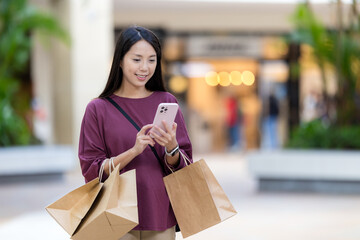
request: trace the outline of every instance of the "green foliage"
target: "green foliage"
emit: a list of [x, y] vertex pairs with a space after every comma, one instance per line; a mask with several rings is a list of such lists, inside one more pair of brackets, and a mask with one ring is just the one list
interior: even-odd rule
[[309, 8], [307, 4], [299, 4], [294, 14], [291, 19], [292, 23], [295, 25], [296, 29], [292, 34], [292, 40], [298, 42], [302, 43], [307, 44], [313, 47], [315, 56], [316, 56], [319, 64], [324, 64], [325, 61], [332, 58], [334, 46], [334, 43], [332, 37], [328, 32], [324, 26], [316, 17]]
[[[326, 72], [328, 66], [335, 70], [338, 89], [335, 97], [336, 119], [331, 119], [330, 124], [324, 125], [321, 121], [317, 120], [304, 124], [300, 126], [292, 132], [287, 147], [296, 148], [311, 148], [360, 149], [360, 108], [358, 99], [360, 95], [360, 17], [357, 10], [357, 2], [354, 0], [352, 5], [353, 11], [348, 26], [343, 26], [341, 14], [337, 16], [337, 24], [336, 29], [328, 29], [318, 20], [313, 12], [309, 3], [303, 3], [298, 5], [291, 19], [295, 28], [290, 37], [291, 40], [302, 44], [306, 44], [312, 47], [315, 58], [322, 75], [322, 79], [325, 86], [327, 85]], [[336, 6], [338, 15], [342, 10], [341, 2], [337, 2]], [[323, 92], [325, 100], [333, 99], [327, 95], [326, 86]], [[334, 102], [330, 100], [325, 106], [333, 106]]]
[[[56, 19], [49, 15], [40, 11], [34, 7], [28, 4], [27, 0], [2, 0], [0, 3], [0, 102], [0, 146], [18, 145], [29, 144], [33, 138], [29, 127], [24, 118], [24, 113], [22, 109], [17, 108], [17, 103], [21, 102], [22, 95], [19, 92], [22, 81], [21, 77], [24, 71], [28, 69], [32, 39], [32, 34], [36, 31], [44, 35], [52, 35], [69, 44], [70, 42], [68, 34], [61, 28]], [[29, 102], [27, 109], [31, 108]]]
[[[313, 49], [316, 60], [322, 74], [322, 79], [325, 87], [327, 84], [326, 73], [326, 66], [331, 66], [336, 72], [338, 84], [338, 90], [336, 98], [336, 105], [337, 115], [336, 124], [348, 125], [360, 123], [360, 106], [356, 104], [356, 99], [360, 97], [360, 17], [358, 14], [356, 2], [355, 0], [352, 6], [354, 10], [352, 20], [348, 26], [343, 25], [340, 15], [338, 18], [338, 25], [337, 29], [327, 29], [316, 17], [312, 11], [309, 3], [299, 4], [291, 19], [295, 29], [292, 33], [290, 39], [297, 42], [311, 46]], [[325, 99], [329, 99], [325, 90], [323, 92]], [[341, 4], [337, 4], [336, 7], [341, 8]]]
[[291, 148], [299, 148], [310, 149], [314, 148], [325, 149], [360, 149], [360, 126], [343, 126], [345, 127], [328, 126], [324, 125], [320, 120], [315, 120], [300, 126], [293, 131], [291, 138], [286, 147]]
[[20, 144], [27, 144], [30, 140], [30, 133], [27, 126], [25, 121], [15, 112], [12, 106], [11, 99], [13, 95], [17, 92], [18, 88], [18, 82], [14, 79], [1, 79], [0, 84], [0, 100], [1, 98], [0, 107], [0, 133], [1, 137], [0, 141], [0, 145], [11, 145], [15, 143]]

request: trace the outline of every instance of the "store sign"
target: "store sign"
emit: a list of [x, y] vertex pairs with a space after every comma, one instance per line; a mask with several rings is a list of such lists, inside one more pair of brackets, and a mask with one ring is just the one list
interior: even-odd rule
[[260, 58], [262, 55], [262, 42], [261, 37], [251, 36], [190, 36], [187, 42], [186, 55], [188, 57], [243, 57]]

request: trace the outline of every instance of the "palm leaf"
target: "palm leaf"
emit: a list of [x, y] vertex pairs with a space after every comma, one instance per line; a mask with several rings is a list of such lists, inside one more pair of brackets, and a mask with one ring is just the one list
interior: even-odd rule
[[31, 132], [26, 122], [21, 115], [21, 109], [17, 109], [15, 104], [15, 97], [18, 93], [20, 83], [19, 76], [27, 67], [29, 63], [30, 51], [32, 44], [32, 36], [36, 31], [45, 36], [53, 36], [62, 41], [69, 46], [70, 38], [66, 31], [61, 27], [56, 19], [49, 14], [41, 12], [36, 8], [28, 4], [27, 0], [1, 0], [0, 3], [0, 95], [1, 99], [0, 106], [0, 146], [27, 144], [31, 141]]

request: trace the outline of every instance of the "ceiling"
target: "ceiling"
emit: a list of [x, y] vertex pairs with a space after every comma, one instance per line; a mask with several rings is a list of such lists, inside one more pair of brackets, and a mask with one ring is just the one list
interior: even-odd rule
[[[295, 9], [296, 3], [283, 3], [286, 2], [295, 2], [293, 1], [270, 1], [278, 3], [271, 3], [265, 0], [248, 1], [240, 0], [168, 0], [114, 0], [114, 17], [115, 25], [119, 27], [135, 24], [150, 27], [163, 28], [169, 31], [191, 31], [201, 31], [222, 32], [226, 31], [241, 32], [285, 32], [291, 30], [290, 16]], [[326, 25], [334, 25], [335, 19], [335, 8], [334, 4], [324, 3], [312, 4], [313, 9]], [[345, 11], [347, 11], [348, 6], [345, 6]]]

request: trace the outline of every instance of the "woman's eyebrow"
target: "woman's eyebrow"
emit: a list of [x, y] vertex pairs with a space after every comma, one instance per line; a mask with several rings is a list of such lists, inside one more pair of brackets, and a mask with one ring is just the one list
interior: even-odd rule
[[[133, 54], [138, 57], [143, 57], [143, 55], [139, 54]], [[148, 56], [151, 57], [156, 57], [155, 53], [154, 55]]]

